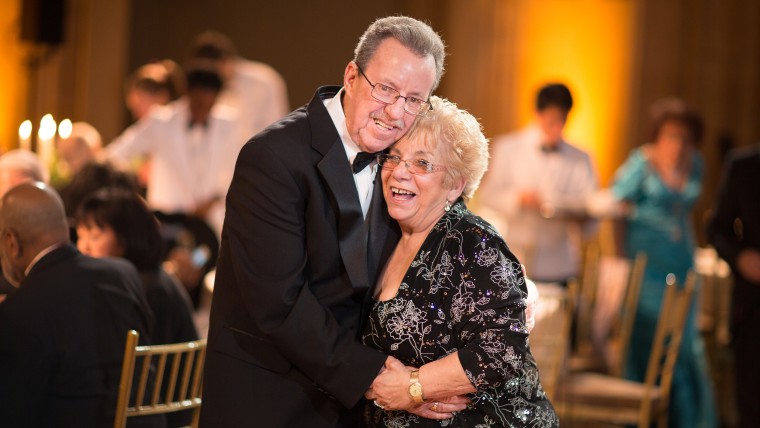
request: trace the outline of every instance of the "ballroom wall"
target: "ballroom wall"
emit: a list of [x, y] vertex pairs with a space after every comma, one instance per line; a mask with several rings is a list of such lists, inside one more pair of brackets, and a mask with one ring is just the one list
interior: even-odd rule
[[[708, 131], [702, 151], [709, 162], [699, 217], [708, 207], [716, 186], [724, 147], [760, 141], [760, 2], [745, 0], [474, 0], [380, 0], [373, 2], [334, 0], [303, 2], [298, 0], [237, 2], [230, 0], [111, 0], [65, 0], [65, 38], [60, 46], [45, 48], [20, 41], [18, 35], [21, 0], [0, 0], [0, 37], [5, 61], [0, 66], [0, 136], [4, 150], [16, 146], [18, 123], [27, 117], [37, 120], [44, 112], [94, 123], [109, 141], [129, 123], [122, 99], [123, 76], [146, 61], [166, 57], [181, 61], [191, 37], [209, 27], [225, 32], [234, 40], [243, 56], [271, 63], [287, 80], [291, 107], [305, 103], [319, 84], [338, 83], [360, 33], [375, 17], [402, 12], [430, 21], [449, 44], [448, 70], [438, 93], [449, 97], [481, 118], [487, 134], [492, 137], [523, 125], [529, 120], [534, 91], [544, 80], [567, 80], [578, 100], [567, 132], [571, 139], [591, 151], [604, 185], [631, 148], [643, 141], [647, 107], [662, 96], [680, 96], [704, 113]], [[33, 75], [27, 66], [30, 56], [43, 59]]]

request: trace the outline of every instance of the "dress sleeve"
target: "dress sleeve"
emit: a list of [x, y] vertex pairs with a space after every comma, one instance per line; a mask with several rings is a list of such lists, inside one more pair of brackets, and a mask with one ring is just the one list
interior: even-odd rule
[[529, 355], [527, 345], [528, 331], [525, 324], [525, 315], [527, 292], [524, 275], [518, 261], [509, 251], [501, 238], [486, 233], [474, 239], [463, 238], [462, 253], [467, 255], [455, 257], [452, 284], [455, 291], [451, 304], [451, 314], [458, 343], [458, 356], [468, 378], [477, 389], [487, 386], [497, 386], [513, 379], [525, 377]]

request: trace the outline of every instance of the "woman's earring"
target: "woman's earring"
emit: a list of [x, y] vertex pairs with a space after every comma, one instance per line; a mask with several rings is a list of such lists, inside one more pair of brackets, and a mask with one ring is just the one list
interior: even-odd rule
[[444, 208], [445, 213], [446, 212], [450, 211], [451, 207], [451, 203], [447, 200], [446, 200]]

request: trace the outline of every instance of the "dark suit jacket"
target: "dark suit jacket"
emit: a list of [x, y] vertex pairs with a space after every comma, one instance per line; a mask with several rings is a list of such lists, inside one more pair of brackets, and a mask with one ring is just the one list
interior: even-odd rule
[[[757, 340], [754, 330], [760, 321], [760, 284], [753, 284], [741, 275], [736, 268], [737, 257], [744, 248], [753, 248], [760, 251], [760, 197], [758, 197], [760, 186], [760, 145], [749, 149], [742, 149], [732, 152], [726, 163], [712, 218], [708, 226], [708, 234], [710, 241], [716, 248], [720, 256], [727, 261], [734, 273], [734, 286], [732, 302], [732, 325], [734, 329], [744, 326], [753, 332], [747, 331], [752, 340]], [[741, 221], [741, 234], [737, 233], [735, 226], [737, 219]]]
[[321, 87], [311, 102], [251, 139], [240, 152], [228, 197], [211, 313], [201, 426], [304, 427], [334, 427], [341, 411], [356, 404], [380, 370], [386, 356], [359, 343], [356, 336], [360, 296], [377, 279], [377, 272], [397, 241], [381, 195], [379, 175], [366, 226], [342, 141], [322, 102], [336, 94], [340, 87]]
[[[0, 380], [0, 424], [5, 427], [112, 427], [127, 330], [133, 329], [146, 334], [152, 321], [137, 273], [126, 261], [95, 259], [82, 255], [70, 244], [53, 250], [35, 264], [18, 290], [0, 305], [0, 367], [4, 368]], [[163, 417], [154, 424], [149, 420], [142, 426], [164, 426]]]

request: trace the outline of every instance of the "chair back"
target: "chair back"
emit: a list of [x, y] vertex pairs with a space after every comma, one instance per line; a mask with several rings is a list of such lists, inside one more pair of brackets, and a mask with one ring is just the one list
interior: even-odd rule
[[570, 352], [570, 344], [571, 322], [573, 315], [574, 302], [576, 298], [577, 281], [573, 278], [566, 289], [552, 285], [540, 287], [539, 309], [534, 330], [530, 334], [530, 347], [539, 369], [541, 384], [544, 391], [550, 400], [554, 400], [560, 383], [562, 379]]
[[581, 276], [581, 280], [576, 283], [578, 287], [575, 293], [575, 300], [573, 303], [575, 314], [575, 349], [581, 353], [590, 352], [593, 348], [592, 330], [594, 309], [600, 272], [601, 250], [597, 244], [592, 242], [588, 244], [585, 252]]
[[201, 402], [201, 394], [203, 367], [205, 359], [206, 341], [202, 340], [174, 344], [143, 346], [138, 346], [139, 333], [133, 330], [127, 332], [126, 344], [118, 395], [114, 428], [126, 427], [127, 417], [168, 413], [193, 409], [192, 427], [197, 427]]
[[639, 252], [636, 256], [630, 272], [621, 310], [616, 338], [617, 345], [616, 360], [612, 367], [611, 374], [615, 376], [622, 377], [632, 334], [639, 298], [640, 292], [647, 261], [647, 253]]
[[[693, 299], [694, 290], [696, 285], [696, 274], [690, 270], [683, 287], [678, 286], [674, 275], [668, 274], [666, 290], [652, 345], [645, 380], [645, 395], [639, 417], [639, 426], [649, 426], [653, 410], [658, 412], [662, 422], [667, 419], [667, 412], [674, 371], [687, 318]], [[660, 409], [652, 409], [649, 395], [657, 388], [659, 388], [660, 402]]]

